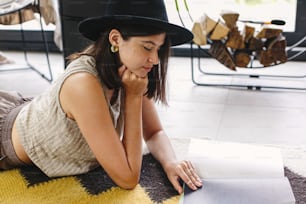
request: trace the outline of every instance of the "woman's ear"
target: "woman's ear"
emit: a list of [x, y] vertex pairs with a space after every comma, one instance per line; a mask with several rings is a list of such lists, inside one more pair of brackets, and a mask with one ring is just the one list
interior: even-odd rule
[[121, 36], [121, 33], [116, 29], [112, 29], [109, 33], [109, 41], [111, 45], [118, 46]]

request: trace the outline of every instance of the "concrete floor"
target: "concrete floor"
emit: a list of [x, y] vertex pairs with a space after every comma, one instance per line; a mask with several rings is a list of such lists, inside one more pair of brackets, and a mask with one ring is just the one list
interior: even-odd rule
[[[306, 144], [306, 95], [305, 91], [294, 90], [274, 89], [250, 90], [246, 88], [206, 86], [198, 86], [193, 83], [191, 79], [191, 73], [190, 58], [185, 58], [171, 57], [169, 64], [169, 85], [168, 90], [169, 106], [167, 107], [157, 104], [157, 108], [166, 131], [171, 138], [201, 138], [226, 141], [234, 141], [250, 143], [285, 145], [293, 146]], [[27, 96], [35, 96], [50, 86], [50, 83], [39, 76], [36, 72], [29, 70], [13, 71], [0, 72], [0, 89], [5, 90], [16, 90]], [[262, 73], [282, 74], [291, 75], [306, 75], [306, 62], [289, 62], [272, 68], [257, 70]], [[200, 75], [196, 74], [196, 79], [200, 81], [217, 83], [240, 84], [244, 85], [253, 80], [245, 77], [227, 76], [211, 76], [207, 79]], [[258, 80], [253, 83], [260, 84], [271, 84], [279, 86], [298, 87], [306, 87], [306, 83], [303, 76], [301, 79], [293, 80], [286, 78], [278, 78], [270, 80]], [[64, 71], [63, 55], [55, 52], [50, 55], [51, 66], [54, 78]], [[41, 53], [30, 53], [29, 60], [41, 71], [48, 75], [47, 71], [45, 56]], [[216, 72], [223, 72], [227, 73], [230, 72], [215, 60], [206, 58], [201, 60], [202, 65], [209, 71]], [[18, 63], [23, 57], [22, 53], [18, 52], [5, 52], [6, 56]], [[242, 70], [241, 73], [248, 72], [248, 70]], [[0, 70], [4, 68], [0, 64]]]

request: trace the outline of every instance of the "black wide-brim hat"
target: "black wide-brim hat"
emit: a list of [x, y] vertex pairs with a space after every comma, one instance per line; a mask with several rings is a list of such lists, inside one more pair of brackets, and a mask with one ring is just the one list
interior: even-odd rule
[[111, 28], [112, 25], [124, 24], [125, 25], [140, 25], [151, 26], [161, 30], [165, 31], [170, 40], [172, 46], [180, 45], [189, 42], [193, 39], [193, 34], [187, 29], [183, 27], [173, 24], [169, 23], [164, 2], [163, 0], [109, 0], [106, 4], [105, 2], [106, 8], [104, 14], [101, 16], [88, 18], [80, 22], [79, 27], [79, 31], [87, 38], [91, 40], [96, 41], [99, 37], [101, 32], [102, 32], [107, 28]]

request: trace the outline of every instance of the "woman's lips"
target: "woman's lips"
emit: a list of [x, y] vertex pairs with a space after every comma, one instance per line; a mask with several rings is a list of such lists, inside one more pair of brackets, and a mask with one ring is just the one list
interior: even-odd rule
[[146, 70], [149, 71], [153, 68], [151, 66], [149, 67], [142, 67]]

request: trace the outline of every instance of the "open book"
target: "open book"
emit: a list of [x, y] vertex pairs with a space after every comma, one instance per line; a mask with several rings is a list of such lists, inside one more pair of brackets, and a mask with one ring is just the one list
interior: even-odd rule
[[184, 195], [182, 200], [184, 204], [295, 204], [295, 199], [289, 181], [285, 176], [283, 162], [280, 150], [278, 148], [255, 145], [239, 143], [211, 141], [192, 139], [189, 146], [188, 159], [191, 160], [196, 170], [203, 181], [203, 187], [196, 191], [191, 190], [185, 184], [184, 189]]

